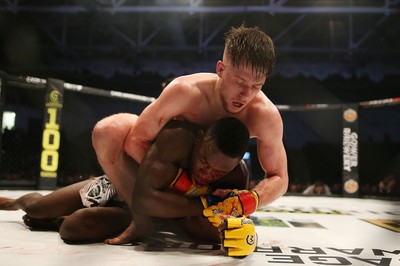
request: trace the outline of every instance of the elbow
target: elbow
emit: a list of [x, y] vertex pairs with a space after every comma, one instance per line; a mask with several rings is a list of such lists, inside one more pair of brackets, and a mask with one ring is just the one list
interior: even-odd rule
[[289, 180], [287, 172], [285, 173], [275, 173], [270, 176], [266, 177], [271, 181], [271, 185], [272, 183], [274, 193], [273, 194], [274, 200], [284, 195], [288, 190], [289, 184]]
[[284, 195], [288, 190], [289, 182], [289, 178], [287, 173], [286, 173], [282, 176], [281, 177], [281, 194], [280, 196]]
[[284, 182], [283, 180], [282, 189], [281, 196], [285, 194], [288, 190], [289, 182], [288, 183], [288, 178], [285, 178]]

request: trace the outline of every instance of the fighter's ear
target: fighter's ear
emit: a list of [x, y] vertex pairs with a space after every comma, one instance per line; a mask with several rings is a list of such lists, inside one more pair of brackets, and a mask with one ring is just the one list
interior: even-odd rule
[[216, 71], [217, 75], [221, 78], [222, 76], [222, 74], [225, 69], [225, 65], [220, 59], [217, 63], [216, 67]]

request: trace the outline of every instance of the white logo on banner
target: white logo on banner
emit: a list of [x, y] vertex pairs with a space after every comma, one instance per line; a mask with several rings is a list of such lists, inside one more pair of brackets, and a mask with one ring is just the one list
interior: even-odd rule
[[64, 83], [64, 88], [77, 91], [81, 91], [83, 87], [82, 85], [73, 84], [69, 83]]
[[352, 132], [350, 128], [346, 127], [343, 130], [343, 169], [349, 172], [351, 172], [351, 168], [353, 167], [357, 167], [358, 165], [358, 135], [356, 132]]
[[349, 108], [345, 110], [343, 114], [343, 117], [347, 122], [352, 123], [356, 121], [357, 119], [357, 111], [351, 108]]

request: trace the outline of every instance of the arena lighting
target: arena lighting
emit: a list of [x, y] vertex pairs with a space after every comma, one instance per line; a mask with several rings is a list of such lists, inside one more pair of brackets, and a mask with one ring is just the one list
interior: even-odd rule
[[203, 0], [189, 0], [191, 1], [183, 0], [172, 0], [174, 1], [168, 0], [156, 0], [155, 3], [160, 6], [171, 6], [175, 5], [180, 6], [187, 6], [189, 3], [189, 6], [200, 6], [203, 4]]
[[10, 130], [11, 130], [15, 127], [16, 113], [11, 111], [4, 111], [3, 115], [2, 126], [2, 131], [3, 133], [5, 129]]
[[330, 6], [327, 5], [323, 6], [299, 7], [300, 6], [285, 6], [280, 3], [276, 3], [261, 5], [254, 5], [204, 6], [202, 1], [191, 0], [189, 5], [181, 3], [186, 1], [182, 1], [178, 3], [169, 4], [169, 0], [165, 5], [163, 1], [157, 1], [164, 4], [155, 6], [145, 5], [124, 5], [102, 6], [89, 7], [87, 6], [75, 6], [69, 5], [55, 6], [12, 5], [0, 7], [0, 11], [7, 11], [15, 13], [21, 12], [40, 13], [65, 13], [76, 14], [93, 12], [94, 8], [97, 12], [118, 13], [142, 13], [146, 12], [151, 13], [212, 13], [227, 14], [249, 12], [280, 14], [319, 14], [323, 13], [334, 14], [386, 14], [386, 15], [398, 13], [399, 11], [388, 4], [380, 6]]

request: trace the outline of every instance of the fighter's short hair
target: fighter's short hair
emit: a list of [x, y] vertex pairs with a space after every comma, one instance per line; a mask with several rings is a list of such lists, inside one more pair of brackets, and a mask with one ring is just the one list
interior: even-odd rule
[[207, 131], [206, 136], [211, 138], [215, 139], [217, 147], [222, 153], [232, 158], [242, 158], [248, 148], [250, 137], [249, 131], [244, 123], [237, 119], [232, 117], [228, 117], [217, 120]]
[[264, 32], [257, 27], [246, 27], [242, 24], [239, 28], [232, 27], [229, 31], [225, 33], [225, 43], [224, 56], [227, 56], [233, 67], [240, 67], [242, 64], [251, 66], [258, 75], [266, 75], [268, 79], [275, 65], [276, 60], [274, 47], [272, 39]]

